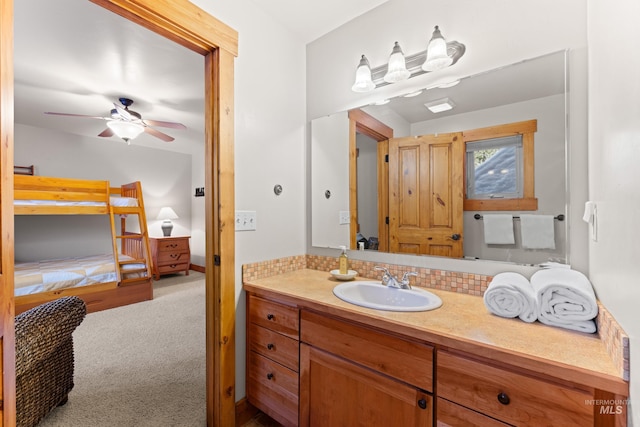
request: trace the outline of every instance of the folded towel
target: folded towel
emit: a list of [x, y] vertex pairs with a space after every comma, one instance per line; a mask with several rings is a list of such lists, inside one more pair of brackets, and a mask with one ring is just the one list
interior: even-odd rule
[[554, 215], [532, 215], [524, 214], [520, 215], [521, 223], [521, 229], [522, 247], [526, 249], [555, 249], [554, 220]]
[[527, 322], [534, 322], [538, 317], [537, 303], [532, 285], [525, 277], [518, 273], [512, 272], [498, 273], [491, 281], [483, 297], [486, 306], [490, 312], [499, 316], [511, 318], [518, 317]]
[[537, 271], [532, 276], [530, 281], [536, 295], [538, 303], [538, 320], [544, 324], [561, 327], [578, 331], [592, 333], [597, 332], [594, 320], [598, 313], [598, 308], [595, 294], [589, 279], [583, 274], [575, 270], [564, 268], [552, 268]]
[[483, 216], [484, 224], [484, 238], [486, 244], [514, 244], [515, 242], [513, 227], [513, 216], [508, 214], [486, 214]]

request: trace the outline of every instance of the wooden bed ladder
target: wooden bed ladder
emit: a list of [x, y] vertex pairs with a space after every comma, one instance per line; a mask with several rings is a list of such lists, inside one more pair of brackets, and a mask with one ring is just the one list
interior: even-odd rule
[[[141, 187], [139, 182], [124, 185], [119, 189], [112, 189], [112, 195], [115, 190], [120, 190], [121, 197], [128, 197], [137, 198], [137, 207], [117, 207], [110, 204], [110, 218], [112, 230], [115, 259], [118, 266], [118, 281], [120, 285], [124, 285], [146, 281], [150, 281], [152, 276], [151, 269], [151, 260], [146, 217], [145, 213]], [[139, 232], [130, 232], [126, 230], [126, 215], [135, 215], [138, 219]], [[115, 215], [120, 215], [120, 233], [116, 233]], [[117, 244], [118, 239], [121, 243], [120, 251]], [[122, 258], [123, 254], [131, 258]]]

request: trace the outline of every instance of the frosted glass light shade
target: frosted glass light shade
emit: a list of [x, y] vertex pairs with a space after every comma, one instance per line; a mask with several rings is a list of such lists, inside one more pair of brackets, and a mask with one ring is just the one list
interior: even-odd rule
[[129, 140], [134, 139], [142, 133], [144, 132], [144, 126], [138, 123], [120, 120], [114, 120], [107, 122], [107, 126], [118, 136], [128, 142]]
[[352, 91], [357, 92], [368, 92], [374, 89], [375, 85], [372, 80], [371, 69], [367, 58], [363, 54], [360, 61], [356, 72], [356, 76], [354, 85], [352, 87]]
[[396, 41], [389, 59], [388, 68], [387, 72], [384, 77], [383, 80], [389, 83], [394, 83], [405, 80], [409, 78], [410, 74], [406, 67], [406, 61], [402, 50], [399, 45], [397, 41]]
[[453, 60], [447, 53], [447, 45], [437, 25], [435, 28], [430, 41], [428, 45], [426, 59], [422, 67], [423, 71], [434, 71], [445, 68], [452, 64]]

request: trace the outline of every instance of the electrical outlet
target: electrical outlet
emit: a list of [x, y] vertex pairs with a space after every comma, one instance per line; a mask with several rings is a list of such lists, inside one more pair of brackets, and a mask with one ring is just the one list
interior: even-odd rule
[[198, 187], [196, 188], [195, 189], [195, 197], [204, 197], [205, 193], [204, 191], [204, 187]]
[[339, 224], [341, 225], [346, 224], [350, 224], [350, 212], [348, 211], [339, 211]]
[[235, 211], [235, 231], [252, 231], [257, 229], [257, 216], [256, 211]]

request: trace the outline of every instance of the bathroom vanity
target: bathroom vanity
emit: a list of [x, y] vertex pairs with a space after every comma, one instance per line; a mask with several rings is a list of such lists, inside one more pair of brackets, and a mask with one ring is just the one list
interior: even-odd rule
[[622, 379], [598, 336], [493, 316], [487, 312], [480, 297], [430, 289], [443, 300], [442, 308], [423, 312], [393, 312], [368, 309], [345, 302], [334, 296], [332, 290], [338, 283], [326, 272], [301, 268], [296, 271], [246, 282], [247, 300], [247, 397], [250, 403], [286, 426], [350, 425], [389, 426], [531, 425], [626, 426], [628, 383]]

